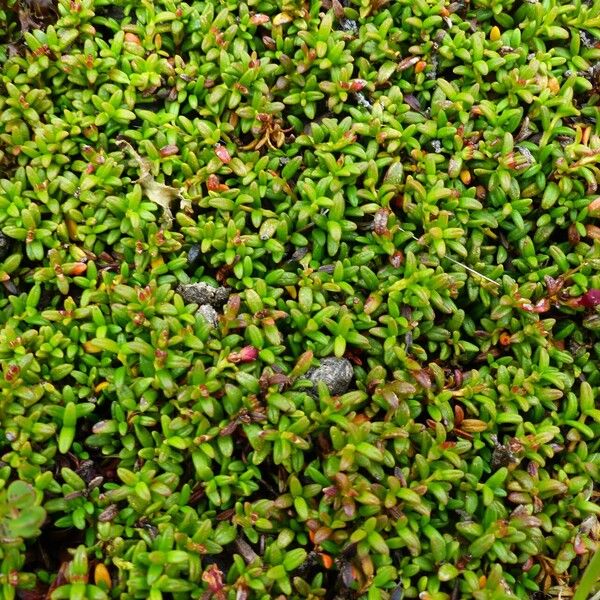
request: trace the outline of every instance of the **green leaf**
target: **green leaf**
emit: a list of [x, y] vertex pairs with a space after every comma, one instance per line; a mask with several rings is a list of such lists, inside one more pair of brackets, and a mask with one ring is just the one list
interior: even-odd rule
[[18, 509], [31, 507], [35, 503], [36, 497], [35, 491], [31, 485], [22, 481], [18, 480], [10, 484], [7, 491], [7, 500], [10, 505]]
[[46, 518], [46, 512], [41, 506], [30, 506], [28, 509], [21, 513], [16, 518], [12, 518], [8, 524], [11, 532], [14, 536], [24, 538], [30, 538], [39, 535], [39, 530]]
[[374, 446], [365, 442], [357, 443], [356, 450], [366, 456], [371, 460], [378, 462], [383, 462], [384, 458], [383, 452]]
[[299, 567], [306, 559], [307, 553], [304, 549], [300, 548], [296, 548], [286, 553], [286, 555], [283, 561], [283, 565], [286, 571], [292, 571]]
[[449, 581], [456, 578], [459, 574], [458, 569], [453, 565], [446, 563], [439, 568], [438, 574], [438, 578], [443, 582]]
[[470, 545], [469, 550], [470, 554], [475, 558], [479, 558], [485, 554], [490, 550], [493, 545], [495, 541], [495, 536], [492, 534], [485, 534], [477, 539]]
[[379, 554], [385, 555], [389, 554], [389, 548], [383, 537], [376, 531], [371, 531], [367, 536], [367, 540], [372, 549]]

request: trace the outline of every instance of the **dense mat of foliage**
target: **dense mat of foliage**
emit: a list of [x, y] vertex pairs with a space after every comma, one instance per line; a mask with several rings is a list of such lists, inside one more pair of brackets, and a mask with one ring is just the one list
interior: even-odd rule
[[599, 542], [600, 413], [595, 400], [600, 388], [600, 246], [599, 1], [431, 0], [206, 0], [186, 3], [173, 0], [7, 0], [0, 11], [0, 592], [2, 598], [252, 599], [287, 598], [456, 600], [567, 597], [576, 590]]

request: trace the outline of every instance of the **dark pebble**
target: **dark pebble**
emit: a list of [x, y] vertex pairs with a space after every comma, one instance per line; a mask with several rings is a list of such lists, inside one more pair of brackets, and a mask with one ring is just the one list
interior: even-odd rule
[[200, 261], [201, 253], [200, 245], [196, 244], [189, 249], [187, 257], [188, 263], [191, 268], [195, 268], [199, 265]]
[[506, 467], [512, 462], [514, 462], [514, 456], [510, 449], [503, 445], [497, 444], [494, 449], [491, 458], [491, 466], [492, 470], [496, 470], [502, 467]]
[[11, 244], [11, 239], [0, 231], [0, 260], [2, 260], [8, 256], [10, 252]]
[[344, 394], [349, 387], [354, 375], [352, 366], [349, 360], [342, 358], [329, 357], [321, 360], [320, 366], [312, 369], [307, 372], [306, 377], [314, 384], [313, 393], [318, 395], [318, 382], [323, 381], [327, 386], [330, 392], [334, 396]]

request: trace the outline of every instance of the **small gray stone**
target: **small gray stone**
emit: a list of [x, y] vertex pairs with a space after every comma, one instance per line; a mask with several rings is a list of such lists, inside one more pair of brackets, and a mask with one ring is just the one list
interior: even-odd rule
[[202, 316], [207, 322], [207, 323], [213, 327], [217, 327], [218, 323], [218, 314], [214, 308], [209, 304], [202, 304], [199, 308], [196, 314]]
[[230, 289], [223, 287], [218, 287], [215, 292], [214, 301], [213, 305], [220, 306], [224, 305], [227, 301], [230, 295]]
[[180, 286], [176, 289], [186, 302], [202, 305], [208, 304], [214, 307], [220, 307], [227, 301], [230, 292], [227, 288], [221, 287], [214, 287], [203, 282], [198, 283], [178, 285]]
[[373, 108], [372, 104], [363, 93], [359, 91], [354, 93], [355, 98], [358, 104], [363, 107], [369, 110]]
[[327, 386], [331, 394], [335, 396], [340, 395], [346, 392], [352, 381], [354, 375], [352, 366], [349, 360], [342, 358], [329, 357], [321, 360], [320, 367], [311, 369], [307, 372], [306, 376], [313, 384], [313, 390], [316, 395], [318, 392], [318, 382], [323, 381]]

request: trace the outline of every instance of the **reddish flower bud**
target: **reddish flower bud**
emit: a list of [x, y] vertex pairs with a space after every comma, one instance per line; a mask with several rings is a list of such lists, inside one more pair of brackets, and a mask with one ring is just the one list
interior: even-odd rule
[[240, 82], [235, 82], [233, 86], [236, 90], [243, 94], [248, 94], [249, 91], [247, 87], [242, 84], [238, 83]]
[[547, 298], [543, 298], [534, 305], [527, 302], [522, 305], [522, 309], [528, 312], [536, 313], [538, 314], [546, 312], [550, 309], [550, 300]]
[[579, 304], [587, 308], [594, 308], [600, 304], [600, 289], [590, 289], [579, 298]]
[[202, 575], [202, 580], [207, 583], [210, 591], [214, 593], [221, 593], [224, 586], [223, 581], [223, 574], [215, 564], [210, 564], [207, 568]]
[[600, 211], [600, 197], [596, 197], [588, 206], [588, 210], [589, 212], [593, 212]]
[[237, 363], [241, 363], [252, 362], [258, 358], [258, 349], [252, 346], [246, 346], [239, 351], [241, 352], [233, 352], [229, 354], [228, 359], [230, 362]]
[[587, 236], [593, 239], [600, 239], [600, 227], [599, 227], [595, 225], [589, 224], [587, 225], [586, 226], [586, 232]]

